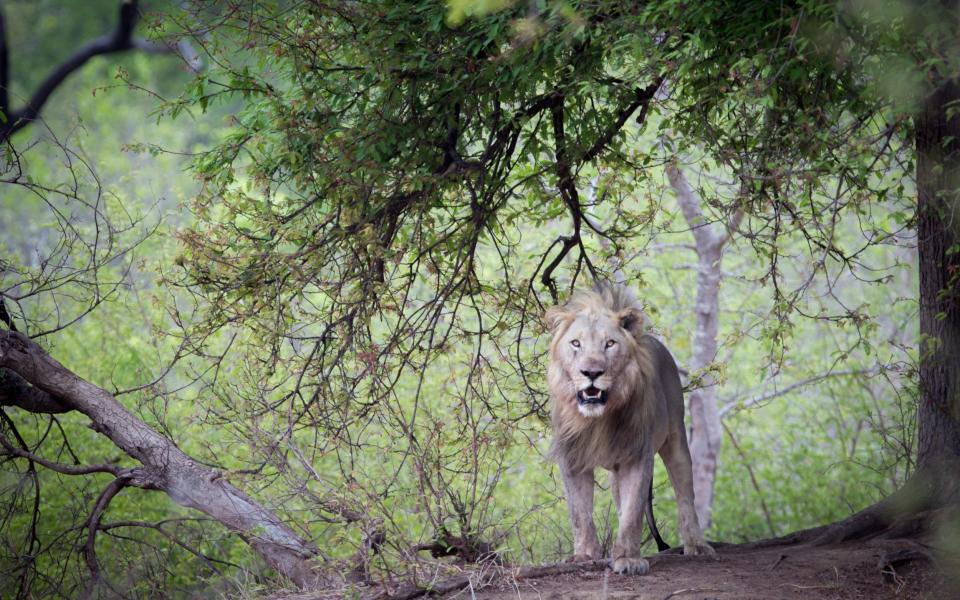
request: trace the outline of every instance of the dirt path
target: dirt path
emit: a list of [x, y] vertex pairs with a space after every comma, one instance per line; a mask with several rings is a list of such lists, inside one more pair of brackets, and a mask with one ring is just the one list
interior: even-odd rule
[[716, 559], [670, 555], [658, 555], [651, 558], [651, 573], [638, 577], [614, 575], [611, 571], [582, 572], [526, 579], [504, 574], [478, 590], [469, 588], [448, 594], [444, 598], [503, 600], [551, 599], [668, 600], [791, 600], [846, 599], [946, 600], [960, 596], [948, 593], [932, 574], [925, 561], [895, 563], [893, 572], [882, 574], [878, 566], [881, 557], [908, 548], [904, 542], [877, 541], [828, 547], [781, 546], [758, 549], [739, 549], [735, 546], [723, 549]]

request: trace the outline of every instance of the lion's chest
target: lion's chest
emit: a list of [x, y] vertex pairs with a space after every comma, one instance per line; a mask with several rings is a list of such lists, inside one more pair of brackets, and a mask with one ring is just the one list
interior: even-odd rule
[[623, 422], [612, 415], [607, 419], [600, 420], [564, 440], [557, 440], [559, 455], [580, 464], [578, 466], [589, 469], [599, 467], [612, 470], [616, 465], [643, 457], [645, 442], [648, 438], [641, 428], [637, 428], [634, 423]]

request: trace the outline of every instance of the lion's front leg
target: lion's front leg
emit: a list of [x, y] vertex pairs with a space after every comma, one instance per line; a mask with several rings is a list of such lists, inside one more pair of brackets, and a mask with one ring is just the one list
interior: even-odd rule
[[648, 500], [648, 493], [653, 471], [653, 459], [652, 455], [630, 464], [621, 464], [613, 475], [617, 483], [611, 487], [619, 492], [619, 526], [617, 538], [612, 551], [612, 568], [617, 573], [637, 575], [646, 574], [649, 570], [649, 564], [640, 554], [640, 548], [644, 510]]
[[600, 559], [603, 551], [599, 544], [593, 518], [593, 503], [594, 485], [593, 469], [578, 472], [574, 472], [561, 465], [561, 473], [563, 478], [573, 531], [574, 545], [574, 555], [571, 559], [575, 562]]

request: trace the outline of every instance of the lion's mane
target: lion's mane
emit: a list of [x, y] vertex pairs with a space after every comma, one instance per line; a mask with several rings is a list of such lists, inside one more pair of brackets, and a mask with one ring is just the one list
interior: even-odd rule
[[[656, 390], [659, 385], [657, 348], [649, 343], [653, 338], [644, 334], [644, 319], [640, 304], [627, 289], [621, 286], [601, 284], [588, 291], [578, 291], [565, 305], [552, 308], [547, 315], [548, 325], [552, 326], [554, 336], [549, 348], [548, 384], [552, 403], [552, 419], [554, 438], [551, 456], [572, 470], [577, 471], [598, 466], [612, 468], [629, 456], [645, 456], [645, 445], [649, 443], [656, 413]], [[598, 321], [595, 317], [609, 317], [611, 326], [623, 327], [631, 334], [628, 338], [629, 358], [621, 372], [616, 374], [606, 412], [600, 417], [585, 417], [578, 411], [575, 398], [576, 392], [568, 376], [563, 353], [558, 352], [559, 341], [572, 322], [582, 316]]]

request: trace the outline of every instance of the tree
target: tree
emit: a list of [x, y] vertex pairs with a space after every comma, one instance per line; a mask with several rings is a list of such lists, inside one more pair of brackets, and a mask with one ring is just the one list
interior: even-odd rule
[[931, 71], [931, 89], [923, 100], [915, 125], [915, 144], [917, 155], [917, 182], [918, 192], [917, 223], [920, 253], [921, 334], [923, 338], [920, 377], [922, 394], [919, 406], [919, 440], [918, 461], [921, 466], [941, 467], [937, 462], [944, 456], [960, 456], [960, 325], [960, 231], [957, 226], [960, 207], [957, 196], [960, 186], [960, 147], [957, 136], [960, 130], [956, 107], [960, 99], [960, 84], [946, 64]]
[[[11, 109], [9, 100], [10, 74], [4, 23], [0, 13], [0, 111], [4, 112], [0, 136], [6, 148], [2, 185], [28, 191], [50, 210], [46, 216], [60, 237], [48, 246], [39, 243], [33, 250], [40, 255], [36, 268], [0, 259], [0, 323], [0, 456], [27, 465], [24, 477], [32, 483], [34, 495], [31, 526], [15, 568], [17, 597], [30, 597], [41, 543], [37, 530], [41, 502], [38, 466], [66, 476], [90, 477], [100, 473], [114, 476], [97, 498], [81, 527], [89, 532], [81, 550], [91, 575], [82, 595], [90, 598], [103, 583], [96, 548], [97, 534], [119, 526], [101, 519], [113, 499], [127, 487], [162, 491], [180, 505], [200, 511], [241, 536], [274, 569], [304, 587], [317, 581], [311, 562], [318, 554], [317, 548], [260, 503], [228, 482], [223, 472], [184, 453], [170, 437], [149, 425], [118, 401], [115, 394], [85, 380], [62, 365], [35, 341], [71, 328], [96, 309], [122, 286], [123, 277], [130, 274], [129, 256], [152, 232], [134, 217], [135, 208], [116, 221], [111, 204], [103, 200], [95, 168], [70, 147], [54, 142], [66, 167], [66, 181], [49, 185], [40, 181], [12, 138], [17, 132], [38, 121], [42, 107], [67, 77], [93, 57], [137, 48], [152, 52], [171, 52], [177, 47], [157, 44], [133, 37], [139, 15], [137, 1], [122, 1], [116, 30], [81, 47], [48, 75], [20, 109]], [[83, 465], [71, 448], [72, 464], [49, 458], [43, 450], [55, 444], [44, 437], [35, 444], [28, 443], [5, 408], [11, 407], [48, 418], [51, 427], [56, 423], [64, 437], [61, 449], [70, 447], [67, 435], [56, 416], [75, 411], [90, 418], [90, 428], [106, 437], [139, 466], [130, 466], [112, 460]], [[58, 313], [53, 325], [44, 321], [44, 302]], [[127, 526], [157, 529], [167, 535], [159, 525], [138, 521]], [[122, 265], [119, 279], [115, 269]]]
[[[12, 329], [0, 333], [0, 365], [3, 376], [0, 389], [0, 405], [13, 406], [33, 412], [55, 414], [76, 410], [89, 417], [93, 428], [107, 437], [132, 458], [141, 463], [142, 467], [125, 468], [110, 464], [68, 465], [46, 459], [24, 447], [16, 447], [4, 436], [0, 438], [5, 454], [20, 458], [67, 475], [86, 475], [99, 472], [108, 473], [115, 477], [102, 492], [88, 519], [89, 536], [84, 551], [92, 577], [85, 596], [89, 596], [99, 582], [99, 570], [95, 549], [95, 541], [102, 515], [115, 495], [128, 486], [163, 491], [179, 504], [204, 512], [242, 536], [272, 567], [302, 585], [312, 584], [314, 580], [307, 560], [317, 555], [317, 550], [269, 511], [223, 479], [223, 473], [200, 464], [177, 448], [173, 442], [151, 428], [125, 408], [107, 391], [81, 379], [61, 365], [27, 337]], [[5, 424], [14, 438], [18, 438], [13, 422], [7, 419]]]
[[690, 447], [694, 470], [694, 486], [698, 519], [705, 530], [711, 524], [715, 477], [723, 435], [716, 391], [716, 379], [710, 370], [716, 358], [719, 314], [719, 295], [722, 276], [722, 258], [724, 247], [736, 231], [744, 211], [736, 209], [725, 226], [725, 230], [719, 230], [704, 217], [701, 197], [691, 186], [676, 164], [668, 164], [666, 169], [670, 184], [676, 194], [684, 217], [692, 232], [698, 259], [697, 270], [696, 321], [693, 359], [689, 366], [692, 372], [699, 374], [698, 386], [689, 393], [689, 407], [691, 418]]
[[[386, 451], [367, 436], [389, 425], [391, 437], [402, 436], [390, 449], [413, 473], [426, 517], [438, 540], [457, 535], [477, 547], [498, 534], [489, 499], [503, 472], [503, 449], [511, 445], [523, 416], [544, 415], [540, 364], [529, 337], [540, 334], [542, 309], [590, 275], [605, 272], [590, 248], [607, 239], [606, 257], [620, 253], [620, 242], [646, 219], [620, 207], [629, 200], [626, 183], [605, 182], [598, 214], [581, 191], [600, 163], [630, 166], [622, 151], [626, 124], [646, 120], [662, 74], [633, 60], [632, 38], [570, 20], [558, 6], [530, 16], [528, 34], [515, 35], [514, 13], [449, 28], [443, 3], [362, 4], [343, 7], [298, 3], [280, 20], [270, 6], [256, 3], [229, 14], [227, 24], [246, 23], [240, 40], [232, 24], [213, 34], [206, 49], [224, 69], [197, 81], [186, 98], [169, 106], [173, 113], [191, 99], [203, 108], [221, 97], [246, 97], [234, 136], [196, 161], [205, 188], [194, 204], [197, 225], [183, 234], [182, 272], [169, 274], [169, 282], [195, 294], [205, 313], [190, 335], [205, 335], [241, 324], [251, 333], [235, 347], [251, 380], [229, 387], [229, 422], [245, 437], [265, 436], [281, 447], [292, 443], [317, 461], [332, 457], [320, 475], [295, 453], [276, 452], [273, 444], [256, 452], [257, 464], [304, 481], [356, 481], [355, 454]], [[390, 494], [407, 475], [404, 467], [368, 479], [344, 499], [370, 523], [373, 509], [389, 513]], [[528, 253], [513, 232], [520, 226], [546, 227], [561, 217], [564, 224], [549, 247], [538, 248], [539, 267], [516, 275], [516, 265]], [[430, 369], [457, 374], [450, 393], [461, 408], [452, 423], [441, 411]], [[269, 66], [269, 76], [233, 61], [238, 42]], [[400, 547], [425, 547], [386, 517], [387, 538]], [[637, 15], [619, 9], [607, 16], [627, 26]], [[541, 19], [551, 24], [545, 41], [538, 40]], [[284, 418], [266, 424], [258, 415], [280, 413]]]
[[[491, 498], [506, 470], [506, 456], [518, 437], [541, 435], [543, 357], [537, 347], [543, 305], [560, 301], [569, 289], [617, 271], [624, 253], [657, 214], [634, 200], [653, 168], [689, 146], [708, 148], [715, 167], [742, 184], [733, 204], [702, 197], [701, 211], [732, 225], [765, 261], [775, 311], [765, 329], [773, 364], [782, 357], [798, 315], [860, 328], [867, 317], [839, 301], [814, 313], [802, 302], [813, 278], [860, 273], [861, 254], [896, 233], [864, 217], [864, 244], [849, 248], [836, 234], [840, 220], [859, 218], [878, 202], [902, 203], [906, 192], [890, 174], [919, 147], [925, 191], [946, 186], [937, 167], [951, 163], [936, 148], [952, 118], [940, 97], [911, 138], [914, 113], [893, 106], [870, 75], [883, 36], [864, 24], [851, 26], [846, 9], [822, 2], [742, 3], [718, 0], [704, 3], [532, 3], [456, 21], [444, 2], [192, 4], [192, 11], [219, 26], [193, 32], [216, 68], [197, 75], [183, 97], [164, 106], [173, 115], [225, 101], [243, 102], [230, 137], [195, 159], [202, 189], [191, 205], [197, 222], [178, 234], [181, 250], [162, 278], [174, 296], [168, 308], [183, 353], [204, 366], [188, 374], [205, 392], [204, 426], [241, 441], [243, 467], [230, 475], [270, 487], [271, 494], [318, 531], [316, 539], [354, 542], [355, 576], [369, 579], [368, 562], [387, 549], [411, 565], [418, 550], [491, 558], [501, 536]], [[89, 565], [96, 583], [95, 536], [110, 499], [127, 486], [157, 487], [241, 533], [274, 567], [303, 583], [317, 550], [276, 515], [224, 480], [220, 467], [203, 467], [157, 431], [137, 421], [103, 388], [79, 380], [13, 329], [25, 311], [17, 306], [0, 337], [8, 404], [41, 411], [81, 410], [138, 465], [62, 465], [20, 442], [14, 425], [7, 424], [4, 453], [26, 464], [86, 475], [91, 469], [113, 475], [85, 520]], [[953, 279], [952, 235], [940, 210], [927, 212], [937, 245], [932, 273], [943, 276], [924, 291], [931, 331], [949, 337], [952, 305], [938, 305]], [[696, 366], [714, 361], [711, 337], [722, 234], [706, 235], [690, 202], [688, 224], [700, 233], [704, 304]], [[957, 419], [937, 420], [921, 411], [923, 473], [942, 491], [926, 508], [948, 499], [950, 480], [925, 467]], [[890, 526], [889, 502], [844, 525], [789, 538], [842, 537]], [[782, 251], [789, 236], [804, 239], [814, 266], [808, 279], [793, 278]], [[951, 363], [937, 364], [941, 340], [923, 358], [931, 370], [923, 394], [950, 394]], [[678, 147], [665, 155], [641, 146], [663, 122], [677, 131]], [[117, 263], [114, 250], [100, 254], [84, 274]], [[694, 394], [695, 406], [717, 408], [708, 388]], [[410, 524], [413, 513], [430, 528], [428, 544]], [[224, 507], [236, 501], [251, 509], [245, 520]], [[927, 509], [896, 513], [922, 524]], [[92, 284], [84, 297], [95, 307], [102, 291]], [[943, 197], [929, 193], [923, 203], [938, 207]], [[543, 245], [530, 231], [551, 232]], [[371, 467], [360, 456], [382, 458]]]
[[[718, 148], [717, 157], [745, 179], [753, 181], [753, 200], [745, 205], [751, 217], [773, 224], [771, 234], [749, 237], [771, 260], [771, 280], [785, 317], [796, 308], [797, 293], [783, 293], [779, 284], [776, 241], [786, 224], [801, 231], [815, 251], [843, 266], [855, 263], [857, 255], [837, 246], [832, 238], [833, 227], [842, 214], [857, 214], [870, 201], [896, 199], [891, 188], [877, 188], [870, 176], [879, 165], [892, 165], [915, 156], [917, 193], [916, 218], [919, 251], [921, 332], [918, 474], [901, 492], [837, 525], [816, 532], [824, 542], [890, 531], [900, 535], [911, 526], [930, 531], [940, 526], [930, 511], [957, 502], [955, 461], [960, 454], [958, 442], [957, 317], [957, 233], [953, 223], [957, 208], [956, 149], [953, 135], [958, 49], [946, 23], [956, 18], [956, 7], [938, 2], [838, 4], [802, 1], [776, 7], [719, 2], [703, 3], [693, 9], [681, 3], [662, 2], [646, 13], [661, 30], [681, 29], [695, 42], [684, 47], [690, 53], [677, 60], [686, 76], [677, 78], [680, 130], [692, 137], [701, 136]], [[833, 195], [818, 186], [837, 185]], [[851, 313], [838, 319], [857, 318]]]
[[[937, 84], [925, 110], [914, 113], [893, 102], [875, 75], [885, 55], [900, 55], [915, 23], [892, 29], [900, 47], [883, 46], [888, 34], [856, 19], [848, 6], [812, 1], [774, 4], [657, 2], [640, 7], [611, 3], [577, 6], [573, 13], [552, 5], [487, 12], [483, 2], [466, 10], [475, 16], [448, 30], [438, 6], [363, 6], [346, 11], [299, 5], [296, 20], [274, 21], [269, 8], [255, 5], [242, 14], [248, 47], [260, 50], [289, 85], [276, 86], [239, 65], [226, 68], [232, 80], [218, 89], [257, 98], [241, 120], [242, 132], [198, 163], [210, 186], [197, 205], [202, 216], [215, 206], [236, 216], [233, 223], [204, 222], [186, 240], [186, 284], [202, 290], [213, 306], [208, 325], [255, 321], [261, 334], [279, 343], [291, 334], [276, 322], [327, 322], [308, 337], [317, 345], [283, 366], [302, 375], [344, 369], [342, 390], [355, 390], [344, 358], [353, 349], [372, 348], [379, 367], [424, 369], [447, 342], [449, 333], [489, 335], [485, 329], [450, 327], [438, 342], [433, 332], [444, 309], [455, 320], [464, 302], [480, 316], [479, 294], [500, 294], [509, 310], [494, 317], [518, 323], [522, 333], [543, 288], [558, 301], [557, 269], [575, 252], [567, 283], [576, 286], [583, 271], [602, 278], [585, 233], [608, 239], [615, 255], [639, 220], [621, 199], [628, 186], [611, 187], [594, 206], [583, 206], [580, 180], [599, 166], [638, 172], [621, 154], [623, 128], [632, 117], [642, 129], [652, 110], [671, 111], [671, 124], [688, 144], [702, 143], [745, 186], [736, 206], [723, 207], [731, 215], [743, 210], [749, 219], [748, 240], [767, 261], [777, 320], [768, 327], [774, 354], [781, 352], [797, 314], [859, 327], [865, 316], [838, 301], [838, 312], [806, 313], [801, 301], [815, 274], [855, 270], [866, 250], [897, 233], [867, 223], [863, 246], [847, 249], [835, 242], [836, 225], [846, 216], [858, 219], [878, 197], [902, 203], [903, 185], [875, 175], [909, 158], [909, 131], [916, 128], [921, 204], [921, 262], [929, 272], [921, 289], [927, 331], [942, 337], [922, 360], [921, 436], [938, 442], [921, 445], [920, 468], [937, 455], [956, 454], [954, 390], [950, 339], [955, 271], [949, 220], [937, 193], [947, 186], [937, 173], [951, 166], [952, 155], [933, 151], [946, 137], [951, 86]], [[566, 213], [572, 233], [559, 236], [520, 285], [485, 278], [477, 265], [481, 238], [501, 244], [503, 225], [528, 217], [535, 226]], [[813, 275], [798, 283], [786, 277], [780, 254], [783, 237], [802, 235], [816, 263]], [[301, 416], [337, 395], [330, 379], [305, 392], [299, 378], [292, 395], [306, 398]], [[266, 186], [266, 194], [241, 192], [235, 168], [242, 153], [250, 159], [249, 178]], [[618, 218], [610, 229], [597, 229], [588, 212], [601, 210]], [[392, 386], [362, 388], [380, 408]], [[390, 353], [413, 348], [422, 354], [391, 365]], [[924, 27], [950, 21], [933, 11], [920, 20]], [[503, 273], [511, 273], [509, 246], [497, 256]], [[655, 103], [655, 91], [668, 79], [672, 93]], [[194, 96], [204, 102], [212, 82], [200, 81]], [[424, 299], [422, 311], [406, 312], [409, 297]], [[322, 314], [309, 306], [313, 292], [324, 298]], [[436, 292], [424, 298], [415, 283], [428, 281]], [[387, 323], [388, 335], [379, 338], [370, 325]], [[919, 47], [918, 64], [932, 58]]]

